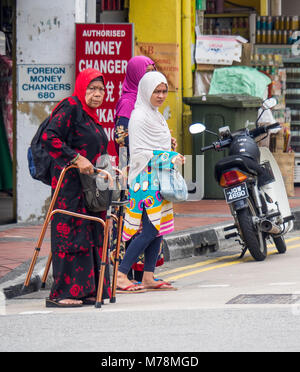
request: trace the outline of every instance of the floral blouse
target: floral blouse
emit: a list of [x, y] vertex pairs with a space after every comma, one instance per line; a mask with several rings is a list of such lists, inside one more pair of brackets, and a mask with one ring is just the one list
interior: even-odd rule
[[174, 228], [173, 207], [172, 203], [166, 200], [163, 200], [160, 194], [160, 188], [158, 174], [159, 169], [166, 168], [170, 169], [174, 167], [174, 163], [175, 157], [179, 154], [176, 152], [172, 152], [155, 150], [153, 153], [153, 157], [145, 168], [132, 182], [129, 188], [129, 196], [130, 202], [129, 207], [127, 207], [124, 221], [123, 238], [126, 241], [130, 239], [140, 228], [143, 210], [145, 208], [149, 218], [158, 231], [158, 235], [164, 235], [172, 232]]

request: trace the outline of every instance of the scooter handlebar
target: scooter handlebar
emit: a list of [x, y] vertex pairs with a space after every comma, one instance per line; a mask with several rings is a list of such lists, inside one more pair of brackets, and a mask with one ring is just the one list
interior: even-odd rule
[[273, 129], [281, 128], [281, 126], [279, 122], [277, 122], [268, 126], [267, 127], [268, 130]]
[[[229, 146], [231, 146], [230, 145], [232, 141], [232, 137], [228, 137], [230, 138], [221, 139], [218, 141], [208, 146], [207, 146], [201, 148], [201, 152], [203, 152], [214, 149], [214, 150], [219, 151]], [[267, 134], [269, 130], [274, 129], [281, 128], [280, 123], [276, 123], [266, 126], [261, 126], [250, 131], [249, 130], [249, 135], [253, 138], [255, 138], [263, 134]]]
[[206, 146], [201, 148], [201, 152], [203, 152], [213, 149], [215, 149], [215, 145], [213, 143], [212, 145]]
[[254, 138], [259, 136], [260, 135], [268, 133], [269, 130], [274, 129], [280, 128], [280, 123], [277, 122], [277, 123], [272, 124], [268, 126], [262, 126], [254, 129], [250, 131], [250, 136]]

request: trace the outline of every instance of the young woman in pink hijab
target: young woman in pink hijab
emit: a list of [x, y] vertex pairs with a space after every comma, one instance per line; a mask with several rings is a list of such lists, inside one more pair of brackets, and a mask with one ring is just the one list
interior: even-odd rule
[[137, 96], [139, 82], [146, 72], [150, 71], [155, 70], [155, 63], [149, 58], [145, 56], [135, 56], [129, 60], [126, 73], [125, 79], [123, 83], [122, 93], [121, 97], [117, 103], [116, 107], [115, 122], [115, 133], [114, 135], [117, 153], [119, 153], [119, 147], [126, 147], [128, 152], [129, 147], [128, 136], [128, 123], [132, 112], [134, 108]]
[[[146, 72], [156, 70], [154, 62], [149, 58], [145, 56], [135, 56], [129, 60], [124, 81], [123, 83], [122, 94], [116, 106], [115, 123], [115, 128], [114, 135], [116, 150], [119, 156], [119, 162], [121, 169], [129, 163], [129, 148], [128, 125], [131, 114], [134, 108], [137, 96], [139, 82]], [[135, 280], [142, 281], [144, 263], [143, 262], [143, 257], [141, 256], [138, 261], [132, 267], [133, 271], [130, 271], [128, 277]], [[125, 246], [122, 244], [120, 253], [121, 257], [125, 254]], [[112, 252], [114, 249], [114, 243], [117, 238], [113, 232], [112, 245]], [[162, 265], [164, 261], [162, 254], [158, 261], [158, 265]]]

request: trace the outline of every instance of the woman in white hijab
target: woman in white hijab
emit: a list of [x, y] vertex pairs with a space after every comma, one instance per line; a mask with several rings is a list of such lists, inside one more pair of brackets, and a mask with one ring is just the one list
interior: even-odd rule
[[[127, 249], [119, 269], [117, 283], [117, 293], [135, 293], [147, 290], [176, 290], [171, 284], [154, 278], [154, 271], [157, 258], [159, 253], [162, 236], [173, 231], [174, 225], [172, 203], [162, 199], [159, 191], [158, 168], [173, 168], [175, 163], [184, 164], [184, 157], [176, 152], [171, 151], [171, 135], [166, 121], [158, 110], [165, 100], [168, 93], [168, 84], [164, 75], [155, 71], [144, 75], [139, 84], [137, 100], [129, 122], [130, 152], [130, 168], [128, 176], [130, 204], [126, 211], [123, 233], [123, 240], [128, 241], [141, 229], [141, 233], [133, 238]], [[127, 278], [127, 274], [133, 264], [141, 253], [144, 253], [145, 261], [142, 285], [134, 284]]]

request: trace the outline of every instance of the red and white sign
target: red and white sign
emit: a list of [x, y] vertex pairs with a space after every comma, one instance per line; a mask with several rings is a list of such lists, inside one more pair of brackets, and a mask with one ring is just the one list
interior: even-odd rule
[[120, 96], [128, 62], [133, 55], [133, 24], [76, 24], [76, 76], [83, 70], [87, 68], [96, 68], [104, 75], [106, 84], [106, 92], [102, 106], [98, 111], [99, 119], [103, 126], [109, 139], [108, 150], [109, 155], [113, 157], [117, 156], [114, 143], [114, 121], [115, 107]]

